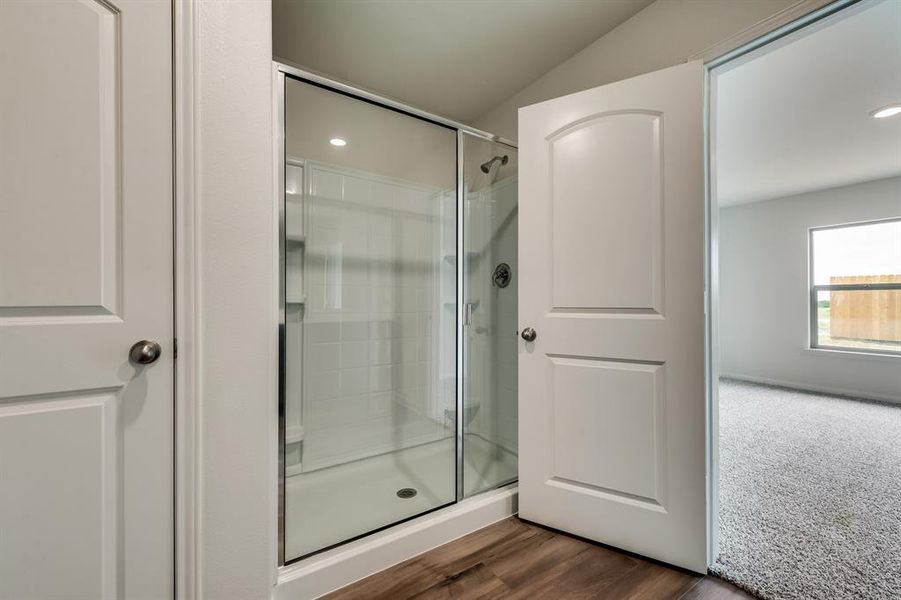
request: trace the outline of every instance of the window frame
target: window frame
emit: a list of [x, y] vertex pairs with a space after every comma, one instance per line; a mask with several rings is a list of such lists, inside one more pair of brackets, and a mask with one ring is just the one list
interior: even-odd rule
[[866, 355], [901, 357], [901, 351], [819, 344], [819, 335], [817, 297], [819, 291], [858, 291], [901, 290], [901, 282], [896, 283], [848, 284], [815, 284], [815, 273], [814, 234], [819, 231], [848, 228], [885, 223], [901, 222], [901, 217], [886, 218], [808, 228], [808, 262], [809, 276], [808, 280], [809, 340], [809, 349], [814, 350], [844, 352], [852, 352], [857, 354]]

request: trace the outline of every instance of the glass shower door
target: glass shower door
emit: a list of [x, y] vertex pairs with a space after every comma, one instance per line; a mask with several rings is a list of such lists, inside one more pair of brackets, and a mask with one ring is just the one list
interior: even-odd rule
[[456, 131], [452, 129], [289, 77], [285, 78], [285, 138], [284, 295], [285, 309], [283, 405], [284, 427], [284, 560], [288, 562], [456, 501], [455, 379], [456, 361]]
[[462, 132], [463, 148], [464, 244], [463, 253], [463, 365], [463, 493], [466, 497], [511, 482], [517, 478], [517, 293], [517, 217], [518, 211], [517, 182], [518, 154], [516, 148]]

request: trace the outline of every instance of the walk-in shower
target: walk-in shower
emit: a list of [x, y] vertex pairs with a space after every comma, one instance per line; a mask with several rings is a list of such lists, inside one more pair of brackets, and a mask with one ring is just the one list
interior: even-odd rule
[[281, 555], [285, 564], [507, 483], [516, 479], [516, 281], [516, 148], [444, 121], [317, 81], [286, 75], [280, 92], [283, 141], [281, 400]]

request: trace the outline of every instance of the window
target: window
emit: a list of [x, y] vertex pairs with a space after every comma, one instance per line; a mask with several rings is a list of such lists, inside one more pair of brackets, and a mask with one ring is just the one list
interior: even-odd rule
[[866, 223], [810, 229], [810, 303], [810, 347], [883, 354], [901, 354], [901, 218]]

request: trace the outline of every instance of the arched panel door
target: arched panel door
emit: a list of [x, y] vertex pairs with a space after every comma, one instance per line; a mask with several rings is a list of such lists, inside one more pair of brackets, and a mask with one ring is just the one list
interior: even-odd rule
[[519, 359], [520, 516], [527, 519], [703, 573], [706, 569], [704, 287], [703, 66], [693, 62], [520, 109], [520, 329], [534, 329], [522, 338]]

